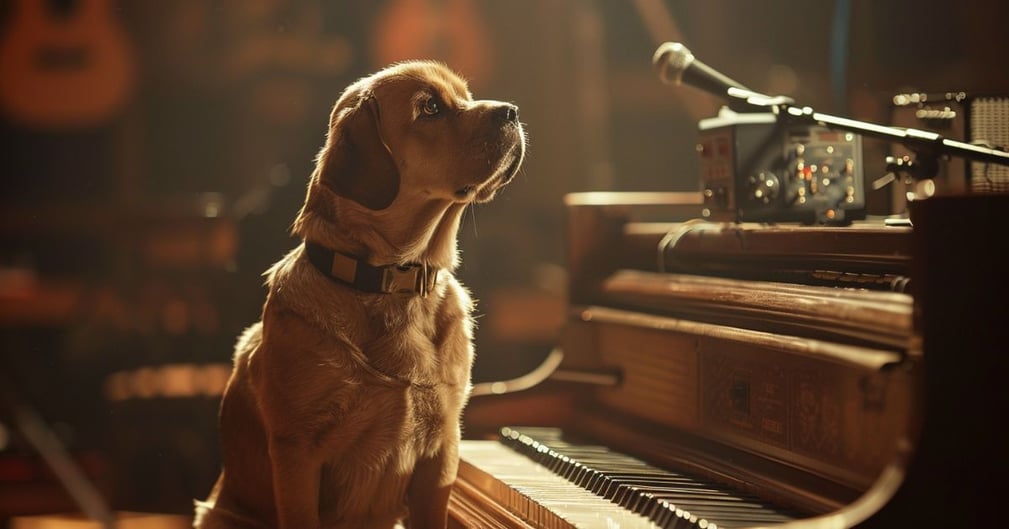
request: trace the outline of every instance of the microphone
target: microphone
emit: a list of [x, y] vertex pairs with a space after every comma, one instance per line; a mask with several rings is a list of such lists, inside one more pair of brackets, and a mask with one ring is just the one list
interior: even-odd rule
[[735, 89], [752, 93], [748, 88], [698, 60], [694, 56], [683, 44], [676, 42], [666, 42], [659, 46], [653, 56], [653, 65], [663, 83], [679, 85], [684, 83], [695, 87], [724, 99], [730, 98], [729, 89]]

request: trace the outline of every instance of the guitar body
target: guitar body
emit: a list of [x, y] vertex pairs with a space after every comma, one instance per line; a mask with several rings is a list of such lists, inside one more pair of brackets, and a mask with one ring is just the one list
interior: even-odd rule
[[51, 13], [46, 0], [21, 0], [15, 3], [13, 16], [7, 33], [0, 43], [0, 110], [19, 123], [37, 128], [70, 128], [94, 126], [114, 116], [128, 101], [134, 85], [133, 59], [125, 32], [115, 23], [109, 0], [76, 0], [71, 12], [57, 17]]
[[472, 0], [396, 0], [390, 3], [380, 18], [375, 33], [373, 47], [378, 64], [383, 65], [407, 59], [429, 59], [440, 60], [461, 73], [474, 85], [485, 83], [493, 68], [487, 25], [479, 15], [478, 8]]

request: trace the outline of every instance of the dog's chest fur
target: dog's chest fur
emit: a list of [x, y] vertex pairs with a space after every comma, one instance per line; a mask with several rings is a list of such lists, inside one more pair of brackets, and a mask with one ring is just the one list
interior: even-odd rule
[[[327, 507], [345, 516], [352, 513], [363, 515], [401, 510], [402, 497], [416, 462], [441, 450], [445, 439], [458, 438], [458, 420], [468, 394], [472, 351], [471, 300], [463, 287], [448, 272], [442, 271], [435, 289], [426, 296], [401, 297], [360, 293], [323, 277], [295, 250], [269, 272], [270, 293], [263, 318], [263, 345], [249, 355], [249, 369], [254, 386], [257, 379], [287, 380], [298, 385], [299, 402], [282, 404], [292, 409], [267, 411], [266, 418], [282, 413], [301, 434], [308, 434], [323, 463], [320, 497], [324, 519], [327, 496], [338, 500]], [[276, 348], [276, 343], [289, 343], [287, 332], [302, 336], [314, 336], [315, 344], [302, 344], [296, 354], [314, 355], [311, 362], [297, 361], [298, 366], [310, 365], [314, 368], [279, 377], [262, 377], [263, 369], [283, 369], [290, 364], [282, 357], [292, 352]], [[299, 325], [315, 328], [310, 334], [296, 331]], [[265, 387], [264, 392], [285, 390]]]
[[472, 301], [467, 292], [449, 271], [441, 270], [435, 288], [425, 296], [406, 296], [364, 293], [327, 279], [306, 260], [300, 247], [292, 251], [268, 272], [269, 294], [264, 314], [264, 325], [272, 313], [299, 319], [315, 328], [313, 335], [333, 341], [333, 356], [328, 359], [326, 350], [318, 351], [328, 365], [344, 364], [347, 359], [357, 361], [342, 367], [354, 371], [356, 367], [382, 381], [422, 387], [438, 384], [468, 384], [472, 357]]

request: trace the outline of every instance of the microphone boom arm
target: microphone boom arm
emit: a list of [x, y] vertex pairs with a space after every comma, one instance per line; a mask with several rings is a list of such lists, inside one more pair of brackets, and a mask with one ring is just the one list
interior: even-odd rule
[[920, 173], [912, 175], [917, 178], [931, 178], [935, 176], [938, 167], [937, 160], [939, 156], [956, 156], [973, 161], [1009, 166], [1009, 152], [993, 148], [953, 140], [933, 132], [909, 128], [892, 127], [816, 112], [810, 107], [797, 107], [790, 98], [779, 96], [775, 97], [737, 88], [730, 88], [725, 92], [729, 99], [756, 109], [760, 109], [774, 113], [779, 119], [794, 123], [819, 125], [831, 129], [857, 133], [866, 136], [887, 140], [901, 144], [913, 151], [918, 157], [923, 158]]

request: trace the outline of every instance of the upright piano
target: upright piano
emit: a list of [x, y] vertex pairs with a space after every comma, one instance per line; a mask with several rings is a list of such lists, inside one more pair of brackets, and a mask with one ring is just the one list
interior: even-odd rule
[[1009, 411], [1009, 328], [1005, 220], [1009, 198], [1004, 195], [937, 197], [912, 203], [909, 222], [859, 221], [847, 226], [749, 224], [703, 220], [696, 197], [688, 193], [582, 193], [566, 196], [568, 219], [568, 318], [560, 340], [538, 369], [518, 379], [478, 384], [465, 413], [459, 475], [450, 503], [450, 526], [484, 528], [950, 527], [1009, 526], [997, 496], [1009, 475], [1009, 437], [1001, 433]]

